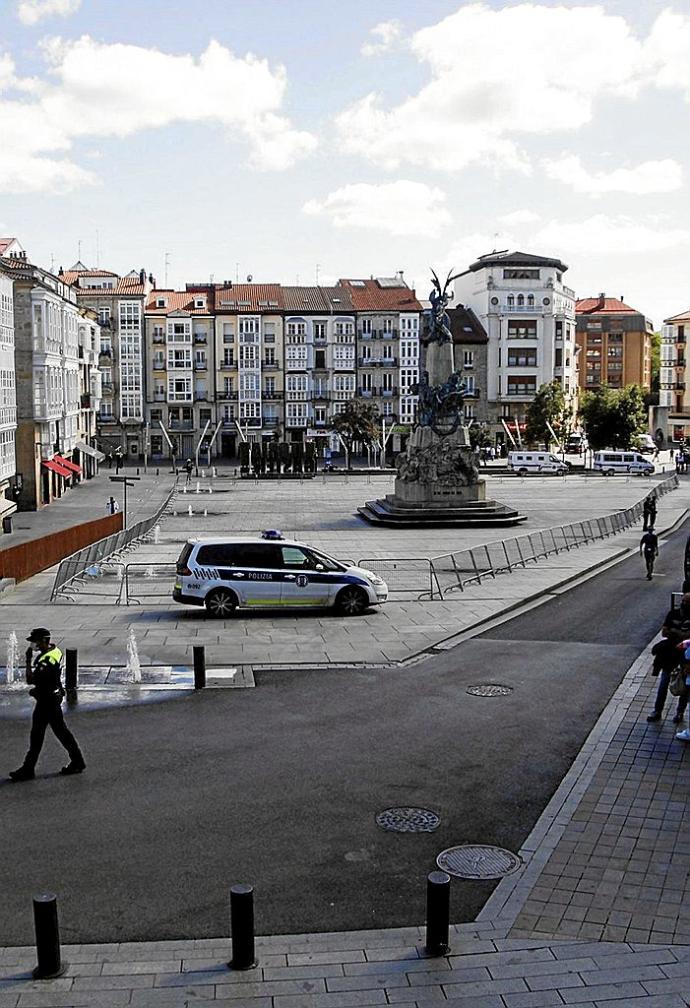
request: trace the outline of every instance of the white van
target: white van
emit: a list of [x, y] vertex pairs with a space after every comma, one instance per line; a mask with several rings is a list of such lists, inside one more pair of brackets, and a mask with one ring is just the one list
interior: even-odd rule
[[594, 453], [593, 469], [609, 476], [618, 473], [626, 473], [640, 475], [651, 475], [656, 471], [653, 464], [636, 450], [603, 450]]
[[513, 451], [508, 454], [508, 469], [516, 472], [521, 475], [525, 475], [530, 472], [561, 475], [568, 472], [569, 466], [556, 456], [548, 452], [530, 451]]
[[177, 561], [176, 580], [172, 595], [175, 602], [205, 607], [211, 617], [230, 617], [237, 608], [308, 607], [332, 607], [345, 616], [361, 615], [370, 607], [387, 602], [388, 590], [386, 583], [372, 572], [334, 559], [321, 551], [299, 542], [284, 539], [278, 531], [263, 532], [262, 538], [188, 539]]

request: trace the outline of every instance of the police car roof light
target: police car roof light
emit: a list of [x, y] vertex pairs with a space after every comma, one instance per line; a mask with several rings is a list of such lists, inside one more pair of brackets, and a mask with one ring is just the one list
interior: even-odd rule
[[261, 538], [268, 540], [281, 540], [284, 538], [280, 530], [272, 529], [268, 529], [261, 532]]

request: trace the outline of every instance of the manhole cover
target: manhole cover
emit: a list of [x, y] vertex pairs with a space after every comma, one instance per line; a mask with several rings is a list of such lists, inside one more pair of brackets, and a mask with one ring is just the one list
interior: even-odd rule
[[427, 809], [410, 807], [397, 807], [383, 810], [376, 817], [376, 823], [385, 830], [397, 832], [432, 832], [440, 825], [440, 817], [432, 811]]
[[519, 857], [506, 849], [489, 845], [471, 845], [467, 844], [448, 848], [439, 854], [436, 861], [439, 868], [454, 876], [469, 879], [492, 879], [501, 878], [518, 870], [522, 863]]
[[485, 697], [504, 696], [512, 693], [512, 687], [505, 686], [497, 684], [479, 684], [467, 688], [466, 692], [471, 695]]

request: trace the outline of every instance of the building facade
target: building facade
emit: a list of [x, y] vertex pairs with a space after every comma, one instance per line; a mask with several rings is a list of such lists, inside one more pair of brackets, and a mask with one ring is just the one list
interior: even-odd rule
[[488, 377], [488, 335], [472, 310], [461, 304], [449, 309], [450, 326], [453, 340], [455, 370], [461, 374], [469, 394], [464, 403], [464, 422], [468, 425], [476, 423], [486, 427], [490, 425], [493, 419], [489, 406], [487, 393]]
[[16, 442], [17, 420], [16, 395], [14, 303], [13, 282], [11, 271], [2, 269], [0, 258], [0, 518], [4, 519], [10, 517], [16, 510]]
[[125, 457], [134, 462], [142, 458], [146, 450], [146, 433], [144, 413], [144, 304], [154, 286], [154, 279], [143, 270], [130, 272], [125, 276], [103, 270], [90, 270], [79, 261], [69, 270], [58, 274], [59, 278], [73, 289], [78, 306], [95, 310], [101, 329], [99, 363], [102, 379], [102, 395], [97, 421], [99, 447], [105, 454], [120, 449]]
[[598, 297], [578, 300], [576, 304], [576, 337], [580, 353], [579, 385], [582, 390], [594, 390], [605, 384], [613, 388], [620, 388], [636, 383], [649, 392], [651, 385], [651, 363], [653, 323], [640, 312], [626, 304], [622, 299], [611, 298], [602, 293]]
[[688, 367], [687, 343], [690, 336], [690, 310], [665, 319], [661, 332], [659, 405], [650, 410], [650, 429], [655, 433], [661, 433], [664, 438], [676, 443], [684, 443], [690, 436], [690, 397], [688, 393], [690, 378]]
[[496, 443], [504, 443], [506, 435], [519, 443], [525, 428], [526, 410], [541, 385], [556, 380], [563, 386], [567, 401], [575, 405], [577, 398], [575, 321], [575, 293], [562, 282], [567, 266], [558, 259], [519, 252], [492, 252], [479, 258], [455, 282], [456, 301], [473, 310], [487, 334], [487, 397]]

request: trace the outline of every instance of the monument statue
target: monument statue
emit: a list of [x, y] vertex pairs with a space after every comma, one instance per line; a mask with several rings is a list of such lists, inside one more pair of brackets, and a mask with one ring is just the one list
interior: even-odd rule
[[458, 275], [449, 272], [443, 285], [432, 269], [433, 286], [429, 296], [430, 307], [420, 339], [419, 382], [411, 389], [418, 397], [417, 420], [405, 449], [396, 459], [395, 493], [382, 500], [370, 501], [358, 509], [361, 516], [377, 524], [442, 525], [460, 525], [485, 524], [512, 525], [526, 519], [515, 511], [486, 498], [486, 484], [480, 476], [469, 436], [469, 430], [463, 423], [464, 400], [477, 394], [477, 390], [469, 390], [461, 374], [455, 367], [453, 338], [447, 307], [452, 295], [448, 288]]

